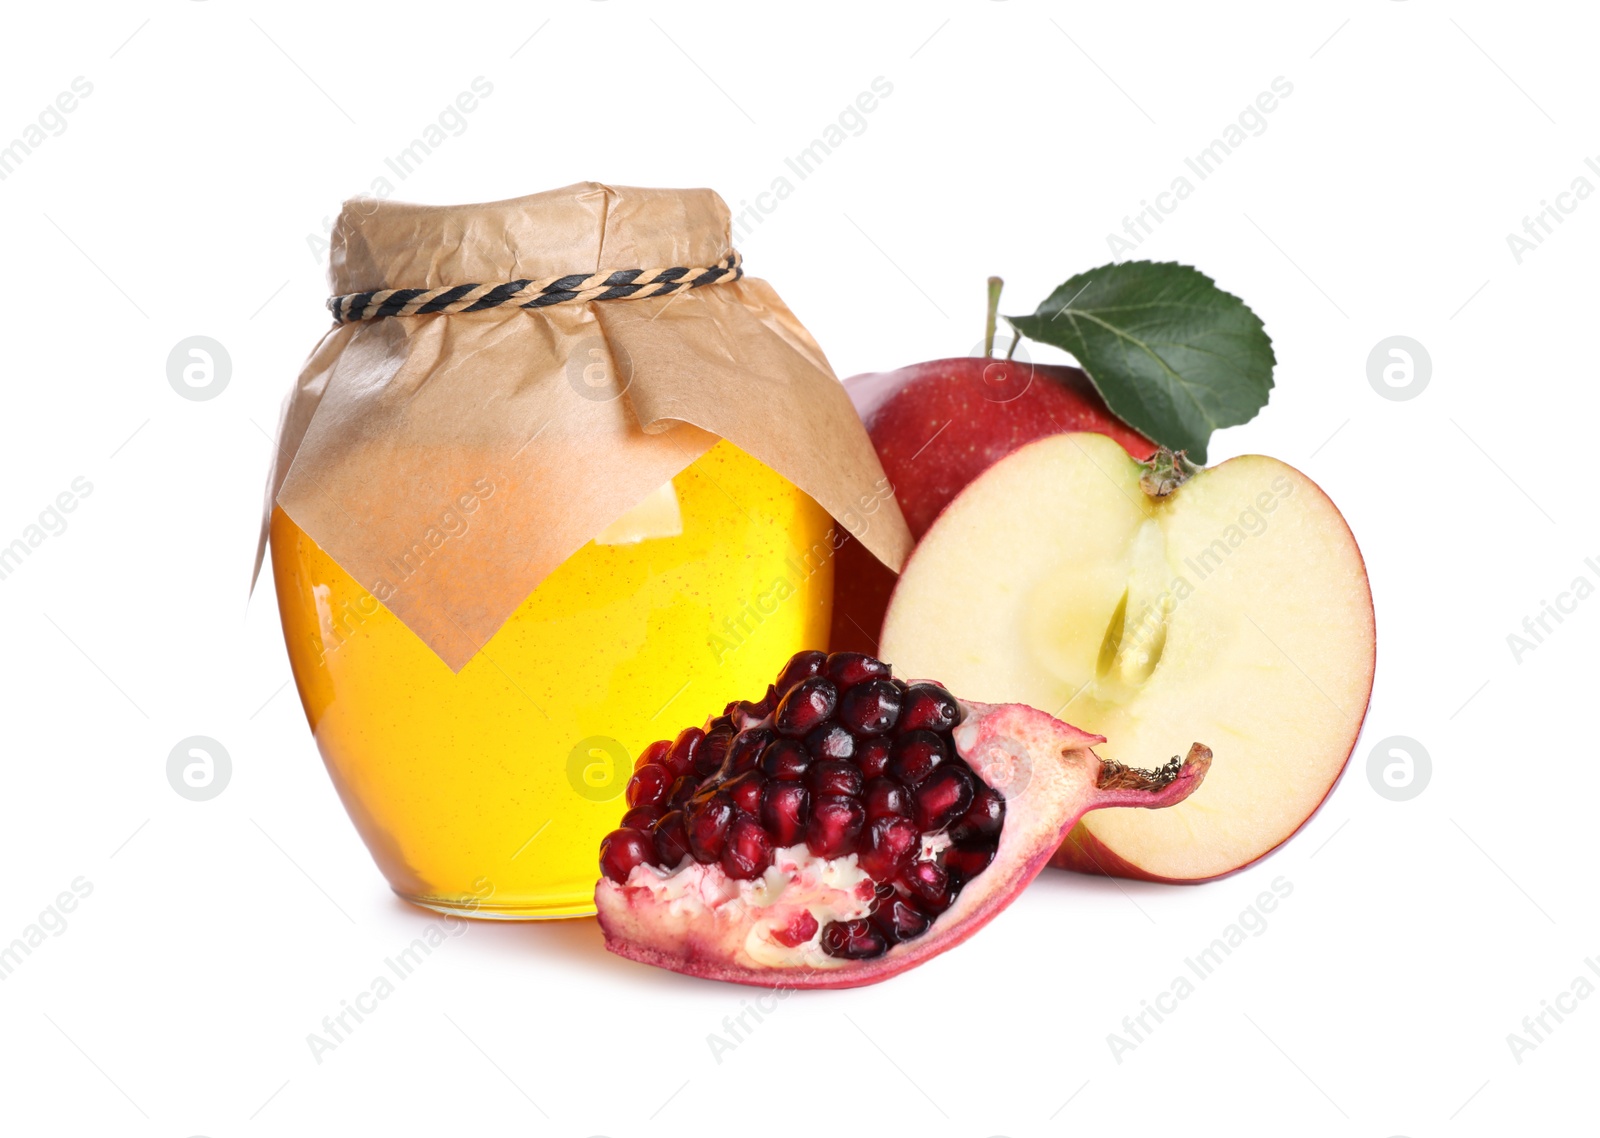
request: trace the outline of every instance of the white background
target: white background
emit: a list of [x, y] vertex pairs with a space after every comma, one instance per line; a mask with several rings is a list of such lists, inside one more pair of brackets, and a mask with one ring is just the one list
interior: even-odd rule
[[[1518, 1064], [1505, 1039], [1599, 955], [1589, 778], [1600, 601], [1589, 600], [1518, 664], [1505, 639], [1600, 555], [1592, 504], [1594, 254], [1600, 202], [1590, 198], [1519, 265], [1505, 239], [1600, 156], [1591, 59], [1597, 27], [1582, 5], [1401, 2], [1131, 6], [1026, 3], [727, 5], [614, 2], [559, 5], [28, 4], [8, 13], [0, 91], [0, 142], [20, 132], [79, 75], [94, 91], [0, 186], [0, 308], [6, 328], [0, 538], [8, 543], [80, 475], [94, 491], [0, 588], [6, 679], [0, 943], [18, 935], [80, 875], [94, 891], [0, 988], [0, 1129], [47, 1134], [553, 1133], [882, 1132], [954, 1135], [1185, 1132], [1380, 1136], [1567, 1132], [1589, 1108], [1600, 999], [1591, 999]], [[473, 927], [434, 956], [319, 1066], [305, 1040], [433, 918], [393, 898], [341, 811], [296, 704], [269, 588], [245, 595], [279, 400], [324, 327], [324, 259], [307, 240], [479, 75], [494, 93], [396, 192], [436, 204], [495, 199], [581, 181], [716, 187], [733, 205], [755, 197], [879, 75], [894, 87], [866, 124], [740, 242], [752, 273], [772, 281], [845, 375], [968, 352], [981, 333], [984, 277], [1006, 277], [1005, 311], [1026, 311], [1067, 276], [1111, 259], [1107, 238], [1280, 75], [1294, 93], [1133, 255], [1195, 263], [1261, 313], [1278, 350], [1277, 388], [1259, 419], [1216, 438], [1212, 458], [1263, 451], [1303, 468], [1340, 504], [1366, 552], [1378, 608], [1379, 670], [1367, 726], [1343, 783], [1297, 839], [1258, 868], [1201, 888], [1167, 888], [1049, 874], [974, 942], [880, 988], [792, 997], [719, 1065], [705, 1039], [756, 993], [659, 973], [606, 955], [592, 921]], [[1105, 1041], [1278, 875], [1294, 892], [1254, 937], [1120, 1065]], [[209, 402], [179, 398], [165, 376], [171, 347], [197, 333], [222, 342], [234, 364], [229, 387]], [[199, 733], [227, 746], [234, 776], [214, 801], [186, 802], [166, 782], [168, 750]], [[1368, 783], [1368, 752], [1389, 735], [1413, 737], [1433, 756], [1432, 781], [1409, 802], [1389, 802]], [[1427, 346], [1432, 383], [1409, 402], [1382, 398], [1367, 381], [1368, 352], [1395, 333]]]

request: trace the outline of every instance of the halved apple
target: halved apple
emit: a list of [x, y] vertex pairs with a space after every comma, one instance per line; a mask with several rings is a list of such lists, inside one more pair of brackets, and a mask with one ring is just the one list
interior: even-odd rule
[[1103, 811], [1078, 824], [1052, 865], [1166, 882], [1206, 880], [1246, 866], [1284, 842], [1313, 814], [1339, 777], [1355, 744], [1371, 693], [1375, 659], [1375, 617], [1363, 559], [1343, 516], [1308, 477], [1276, 459], [1246, 455], [1200, 471], [1164, 452], [1147, 466], [1104, 435], [1072, 432], [1035, 441], [996, 463], [955, 497], [920, 542], [900, 577], [886, 614], [880, 653], [902, 675], [931, 678], [980, 701], [1027, 703], [1105, 737], [1104, 757], [1135, 765], [1180, 738], [1204, 740], [1216, 754], [1209, 779], [1188, 801], [1165, 811]]

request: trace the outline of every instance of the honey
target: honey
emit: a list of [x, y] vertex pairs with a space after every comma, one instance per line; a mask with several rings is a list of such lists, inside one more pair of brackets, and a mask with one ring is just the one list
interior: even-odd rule
[[826, 644], [832, 599], [831, 517], [804, 492], [727, 441], [720, 441], [658, 492], [584, 546], [544, 580], [459, 672], [453, 672], [424, 642], [346, 573], [279, 508], [271, 513], [271, 552], [282, 622], [296, 683], [320, 752], [347, 810], [393, 890], [409, 900], [438, 910], [505, 919], [592, 914], [598, 842], [619, 822], [634, 758], [645, 745], [718, 713], [732, 699], [757, 698], [793, 651]]

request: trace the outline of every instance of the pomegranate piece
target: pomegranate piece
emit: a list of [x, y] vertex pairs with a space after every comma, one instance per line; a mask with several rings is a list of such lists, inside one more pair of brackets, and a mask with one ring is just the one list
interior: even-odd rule
[[794, 656], [762, 701], [729, 703], [726, 714], [645, 749], [629, 787], [625, 823], [602, 842], [596, 904], [608, 948], [623, 956], [693, 975], [770, 987], [849, 987], [883, 980], [959, 943], [998, 914], [1042, 868], [1072, 825], [1088, 810], [1106, 806], [1166, 807], [1187, 797], [1203, 777], [1211, 756], [1203, 747], [1151, 774], [1101, 762], [1091, 748], [1101, 740], [1026, 706], [962, 703], [937, 684], [897, 682], [883, 663], [861, 654], [807, 652]]

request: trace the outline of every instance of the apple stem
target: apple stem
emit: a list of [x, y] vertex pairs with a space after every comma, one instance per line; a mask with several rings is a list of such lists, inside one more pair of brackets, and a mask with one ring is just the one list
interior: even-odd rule
[[1189, 460], [1184, 450], [1175, 452], [1161, 446], [1144, 465], [1145, 469], [1140, 481], [1141, 487], [1149, 497], [1163, 498], [1171, 494], [1202, 468]]
[[989, 276], [987, 284], [988, 295], [984, 345], [985, 358], [992, 356], [996, 330], [998, 302], [1003, 284], [1002, 278], [995, 276]]

